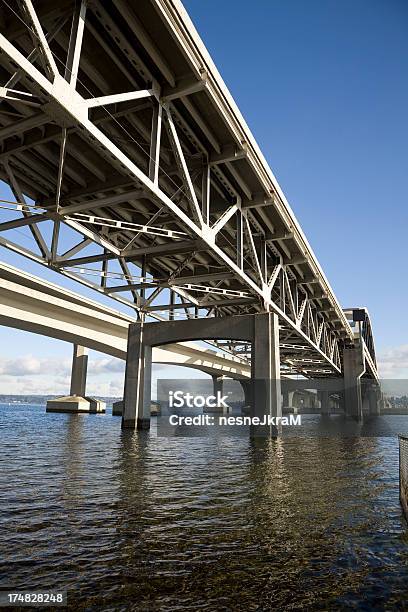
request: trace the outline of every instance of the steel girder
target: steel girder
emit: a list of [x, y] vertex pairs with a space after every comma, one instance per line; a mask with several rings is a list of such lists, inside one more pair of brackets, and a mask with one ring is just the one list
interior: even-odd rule
[[[23, 219], [9, 219], [0, 224], [0, 244], [78, 281], [135, 309], [139, 317], [174, 318], [182, 310], [184, 316], [221, 316], [269, 310], [280, 315], [282, 360], [291, 370], [307, 376], [337, 375], [341, 370], [342, 345], [353, 342], [353, 332], [287, 202], [225, 86], [179, 1], [151, 0], [132, 6], [121, 0], [111, 3], [94, 0], [58, 3], [21, 0], [16, 7], [2, 0], [3, 27], [0, 36], [0, 65], [4, 87], [0, 89], [0, 176], [10, 185]], [[28, 226], [38, 248], [35, 252], [4, 233]], [[65, 227], [80, 237], [67, 248], [62, 238]], [[98, 276], [96, 283], [84, 277]], [[51, 226], [48, 236], [41, 228]], [[243, 346], [231, 347], [239, 353]]]

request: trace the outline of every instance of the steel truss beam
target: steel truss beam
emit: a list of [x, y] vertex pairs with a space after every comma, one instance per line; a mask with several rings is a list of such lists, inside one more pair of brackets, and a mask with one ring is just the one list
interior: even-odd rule
[[[126, 4], [120, 0], [118, 5], [167, 82], [161, 86], [99, 0], [77, 2], [73, 14], [65, 68], [62, 74], [50, 47], [51, 36], [45, 34], [31, 0], [21, 0], [37, 47], [26, 58], [10, 40], [0, 33], [0, 48], [8, 66], [13, 66], [29, 91], [12, 91], [13, 79], [0, 93], [7, 102], [21, 104], [22, 99], [34, 104], [45, 101], [41, 113], [27, 116], [13, 124], [0, 127], [0, 141], [37, 129], [43, 129], [43, 138], [51, 126], [43, 127], [52, 120], [60, 125], [60, 151], [54, 196], [42, 200], [48, 211], [35, 214], [22, 210], [24, 218], [0, 223], [0, 232], [27, 226], [35, 239], [39, 255], [0, 237], [0, 243], [78, 280], [75, 268], [90, 263], [101, 263], [99, 290], [112, 297], [127, 290], [134, 302], [122, 301], [146, 312], [167, 311], [172, 318], [175, 310], [194, 308], [223, 314], [243, 312], [245, 308], [270, 310], [278, 314], [282, 328], [292, 334], [298, 344], [288, 344], [295, 352], [298, 345], [313, 355], [313, 364], [323, 363], [329, 372], [338, 373], [341, 369], [339, 341], [351, 333], [342, 320], [338, 331], [326, 310], [327, 293], [312, 290], [316, 279], [303, 271], [301, 265], [310, 263], [309, 254], [292, 249], [295, 233], [289, 222], [286, 228], [274, 227], [264, 212], [268, 206], [282, 206], [277, 194], [268, 189], [253, 193], [247, 178], [240, 173], [239, 165], [251, 157], [250, 147], [245, 140], [222, 146], [194, 106], [194, 95], [212, 88], [210, 75], [204, 69], [178, 82], [152, 40]], [[88, 60], [83, 59], [83, 39], [90, 11], [116, 46], [132, 59], [135, 74], [127, 69], [99, 32], [95, 37], [118, 67], [130, 76], [128, 91], [85, 97], [78, 92], [80, 70], [102, 85], [102, 81]], [[85, 180], [80, 191], [67, 187], [63, 179], [68, 172], [67, 152], [75, 153], [71, 138], [75, 132], [115, 174], [109, 184], [103, 167], [83, 156], [84, 166], [98, 178], [93, 192]], [[14, 142], [7, 144], [3, 166], [17, 201], [26, 205], [22, 180], [13, 167], [23, 150]], [[67, 225], [84, 238], [59, 255], [59, 237], [61, 224]], [[117, 260], [127, 285], [108, 286], [108, 262]], [[147, 265], [156, 281], [143, 274], [143, 282], [134, 283], [127, 262], [136, 262], [140, 269]], [[148, 127], [137, 116], [138, 107], [129, 110], [125, 106], [141, 98], [147, 98], [142, 110], [151, 109]], [[207, 150], [180, 109], [182, 105], [214, 150]], [[37, 225], [47, 219], [53, 224], [51, 244], [47, 244]], [[36, 155], [36, 169], [47, 180], [45, 150]], [[75, 256], [95, 243], [104, 253]], [[45, 143], [30, 137], [30, 143], [23, 153], [36, 150]], [[118, 125], [129, 139], [117, 144], [114, 132]], [[156, 303], [164, 290], [170, 293], [170, 303]], [[42, 59], [46, 76], [32, 63], [38, 56]], [[197, 299], [196, 292], [215, 295], [211, 301]], [[135, 133], [138, 128], [146, 140], [141, 148]], [[58, 138], [58, 132], [51, 128], [50, 142]], [[123, 110], [124, 131], [116, 106]], [[62, 40], [56, 27], [55, 40]], [[180, 296], [181, 304], [175, 301], [175, 292]], [[97, 32], [93, 22], [89, 32]], [[105, 110], [104, 120], [97, 113]]]

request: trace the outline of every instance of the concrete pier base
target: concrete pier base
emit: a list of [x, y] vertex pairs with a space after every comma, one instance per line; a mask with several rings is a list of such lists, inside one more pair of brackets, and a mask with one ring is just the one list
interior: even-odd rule
[[123, 400], [119, 400], [121, 401], [114, 402], [112, 405], [112, 415], [115, 416], [122, 416], [123, 412]]
[[[123, 404], [124, 406], [123, 400], [119, 400], [121, 401], [114, 402], [112, 406], [112, 416], [123, 416]], [[159, 416], [161, 413], [161, 409], [160, 405], [156, 402], [152, 401], [154, 402], [151, 402], [150, 411], [150, 416]]]
[[85, 398], [90, 404], [90, 412], [93, 413], [105, 413], [106, 411], [106, 403], [103, 401], [92, 397], [86, 396]]
[[226, 406], [218, 406], [212, 407], [208, 406], [204, 406], [203, 411], [204, 414], [228, 414], [232, 412], [232, 408], [230, 406], [224, 407]]
[[150, 408], [150, 415], [153, 416], [160, 416], [161, 414], [161, 404], [155, 401], [151, 401]]
[[103, 401], [85, 395], [88, 359], [88, 350], [82, 346], [74, 345], [73, 350], [71, 377], [70, 395], [57, 398], [47, 401], [46, 412], [87, 413], [105, 413], [106, 405]]
[[46, 410], [48, 412], [55, 412], [78, 413], [90, 413], [90, 402], [83, 397], [72, 395], [70, 396], [65, 396], [47, 401]]
[[106, 410], [106, 403], [91, 397], [83, 397], [76, 395], [71, 395], [69, 396], [65, 396], [47, 401], [46, 410], [48, 412], [86, 413], [94, 413], [103, 414]]

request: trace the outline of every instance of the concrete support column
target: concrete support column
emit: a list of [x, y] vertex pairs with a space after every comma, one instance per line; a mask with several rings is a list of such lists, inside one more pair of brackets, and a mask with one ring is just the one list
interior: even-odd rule
[[253, 405], [252, 414], [261, 415], [282, 416], [282, 410], [280, 367], [279, 332], [278, 316], [275, 313], [254, 314], [254, 338], [252, 343], [251, 376], [252, 377]]
[[71, 377], [70, 396], [76, 396], [85, 397], [88, 360], [88, 349], [78, 345], [73, 345], [73, 355]]
[[137, 421], [137, 429], [145, 430], [150, 429], [151, 407], [151, 394], [152, 372], [152, 346], [145, 345], [143, 353], [143, 387], [141, 400], [139, 407]]
[[244, 394], [244, 406], [250, 406], [251, 404], [251, 381], [245, 380], [239, 380], [240, 383]]
[[56, 398], [47, 401], [46, 412], [56, 412], [79, 413], [83, 412], [90, 413], [104, 413], [106, 408], [106, 403], [86, 395], [86, 385], [88, 358], [88, 349], [78, 345], [74, 345], [71, 375], [70, 395]]
[[381, 391], [379, 386], [375, 382], [369, 386], [368, 391], [369, 413], [371, 415], [378, 416], [381, 412], [380, 400], [381, 396]]
[[338, 399], [338, 406], [341, 411], [342, 409], [344, 413], [346, 413], [345, 402], [345, 394], [344, 390], [343, 390], [338, 393], [339, 398]]
[[221, 376], [212, 375], [213, 385], [213, 393], [216, 397], [218, 392], [222, 394], [223, 390], [223, 377]]
[[[213, 394], [216, 398], [218, 393], [223, 397], [223, 380], [224, 382], [223, 376], [212, 375], [213, 387]], [[227, 413], [231, 410], [226, 408], [221, 404], [217, 404], [216, 406], [203, 406], [203, 413]]]
[[287, 408], [286, 409], [295, 407], [293, 405], [294, 391], [285, 390], [282, 395], [283, 397], [283, 408]]
[[349, 415], [361, 420], [363, 416], [363, 408], [361, 382], [361, 377], [365, 370], [363, 355], [360, 347], [354, 348], [345, 348], [343, 356], [344, 381], [345, 399], [345, 412]]
[[146, 346], [143, 340], [144, 328], [144, 322], [134, 323], [129, 326], [124, 392], [122, 423], [122, 429], [148, 429], [150, 426], [150, 408], [151, 384], [152, 350], [150, 346]]
[[251, 380], [240, 380], [239, 381], [243, 391], [244, 395], [244, 401], [243, 405], [241, 409], [242, 414], [246, 415], [250, 415], [252, 411], [252, 382]]
[[322, 389], [318, 390], [318, 396], [320, 403], [320, 413], [323, 415], [328, 415], [329, 413], [329, 394], [327, 389]]

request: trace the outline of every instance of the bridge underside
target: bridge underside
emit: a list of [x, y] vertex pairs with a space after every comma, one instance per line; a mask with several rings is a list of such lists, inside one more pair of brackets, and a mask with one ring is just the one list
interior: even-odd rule
[[[374, 346], [367, 311], [361, 317], [344, 313], [275, 178], [179, 0], [142, 0], [138, 2], [91, 0], [83, 1], [19, 0], [15, 4], [1, 0], [0, 29], [0, 177], [10, 186], [10, 200], [1, 202], [0, 244], [127, 306], [142, 324], [157, 321], [231, 319], [242, 316], [268, 314], [278, 329], [280, 369], [285, 376], [299, 374], [308, 378], [335, 378], [348, 368], [343, 356], [355, 350], [363, 360], [362, 373], [353, 365], [350, 376], [377, 378]], [[254, 361], [254, 353], [247, 339], [220, 336], [208, 340], [249, 363]], [[273, 337], [264, 339], [269, 350]]]
[[[281, 361], [287, 372], [316, 377], [338, 375], [341, 371], [343, 346], [353, 342], [352, 330], [286, 200], [199, 37], [179, 1], [158, 0], [106, 3], [98, 0], [57, 2], [22, 0], [14, 4], [3, 2], [0, 42], [0, 72], [2, 80], [0, 126], [0, 175], [9, 185], [18, 207], [3, 201], [0, 245], [26, 256], [133, 308], [139, 317], [151, 320], [222, 316], [270, 311], [278, 314], [281, 333]], [[238, 353], [249, 350], [243, 343], [229, 342], [229, 348]]]
[[[11, 266], [0, 263], [0, 325], [36, 333], [99, 351], [123, 360], [127, 358], [128, 328], [134, 319], [57, 285], [48, 282]], [[162, 347], [155, 347], [153, 354], [153, 362], [158, 363], [179, 365], [203, 371], [211, 375], [229, 375], [237, 379], [250, 377], [250, 364], [245, 358], [233, 355], [227, 351], [222, 351], [206, 344], [199, 344], [192, 342], [168, 343]]]
[[[135, 323], [134, 319], [58, 286], [5, 264], [0, 264], [0, 324], [61, 339], [83, 347], [92, 348], [126, 360], [125, 411], [123, 426], [133, 426], [138, 422], [145, 427], [150, 417], [150, 384], [145, 385], [144, 379], [151, 380], [151, 362], [176, 364], [200, 370], [212, 375], [216, 386], [220, 387], [220, 376], [233, 378], [242, 382], [246, 404], [255, 405], [263, 413], [281, 414], [281, 376], [284, 396], [291, 389], [313, 389], [322, 396], [321, 405], [328, 407], [328, 398], [332, 393], [339, 401], [345, 391], [347, 412], [362, 417], [364, 397], [369, 400], [371, 413], [378, 404], [378, 392], [362, 380], [369, 375], [361, 341], [355, 348], [344, 349], [344, 378], [295, 379], [287, 377], [287, 369], [282, 366], [280, 356], [281, 345], [278, 316], [266, 313], [260, 314], [148, 323]], [[50, 409], [76, 411], [92, 409], [97, 412], [98, 404], [92, 401], [91, 406], [85, 395], [86, 367], [83, 356], [77, 358], [74, 350], [72, 396], [51, 402]], [[251, 348], [250, 359], [243, 355], [237, 356], [225, 350], [221, 353], [197, 344], [193, 340], [221, 343], [220, 338], [225, 342], [240, 342]], [[358, 328], [355, 337], [367, 337], [366, 330]], [[82, 381], [79, 386], [73, 382], [75, 378]], [[359, 326], [366, 324], [362, 321], [353, 321]], [[359, 310], [353, 318], [362, 317]]]
[[280, 333], [278, 315], [271, 313], [258, 313], [260, 314], [223, 317], [213, 317], [208, 319], [146, 323], [142, 321], [129, 326], [128, 348], [126, 366], [122, 427], [144, 429], [150, 427], [151, 383], [152, 352], [156, 347], [171, 343], [189, 341], [197, 339], [216, 339], [223, 338], [228, 341], [244, 341], [251, 346], [251, 379], [243, 385], [245, 396], [249, 400], [252, 416], [282, 416], [282, 383], [284, 396], [291, 390], [312, 389], [320, 399], [321, 410], [329, 412], [329, 397], [334, 395], [346, 414], [359, 420], [363, 418], [364, 403], [368, 404], [368, 413], [379, 414], [380, 391], [377, 381], [364, 380], [363, 376], [368, 374], [362, 344], [344, 350], [344, 377], [308, 379], [298, 380], [291, 378], [282, 379], [282, 372], [280, 354]]

